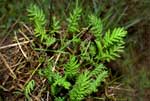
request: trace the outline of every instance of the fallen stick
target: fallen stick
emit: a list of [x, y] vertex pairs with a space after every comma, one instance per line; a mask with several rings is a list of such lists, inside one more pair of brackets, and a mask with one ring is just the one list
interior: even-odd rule
[[12, 79], [16, 79], [16, 76], [12, 69], [11, 69], [9, 65], [1, 53], [0, 52], [0, 57], [6, 67], [10, 72], [12, 75], [10, 75], [14, 78]]
[[26, 41], [17, 43], [11, 44], [5, 46], [1, 46], [0, 49], [1, 50], [7, 48], [14, 47], [20, 45], [26, 44], [34, 41], [32, 40], [28, 41]]

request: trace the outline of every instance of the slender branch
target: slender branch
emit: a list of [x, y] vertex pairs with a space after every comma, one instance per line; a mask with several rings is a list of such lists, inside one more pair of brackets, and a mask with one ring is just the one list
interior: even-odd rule
[[26, 41], [17, 43], [11, 44], [5, 46], [1, 46], [0, 49], [0, 50], [13, 47], [20, 45], [28, 44], [29, 43], [34, 41], [32, 40], [28, 41]]

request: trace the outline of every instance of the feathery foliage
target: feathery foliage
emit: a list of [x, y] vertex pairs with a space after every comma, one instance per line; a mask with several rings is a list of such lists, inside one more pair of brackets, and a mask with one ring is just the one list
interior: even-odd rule
[[47, 37], [45, 42], [42, 43], [46, 45], [46, 46], [50, 46], [57, 41], [56, 40], [54, 37]]
[[56, 101], [65, 101], [65, 100], [64, 96], [63, 98], [61, 97], [57, 97], [53, 100]]
[[110, 30], [107, 31], [104, 37], [104, 42], [103, 43], [105, 48], [109, 47], [115, 44], [122, 43], [124, 43], [123, 38], [126, 36], [127, 32], [128, 31], [126, 31], [122, 28], [115, 28], [112, 32], [111, 34]]
[[69, 89], [70, 85], [71, 86], [70, 82], [66, 81], [66, 78], [61, 76], [58, 74], [56, 74], [54, 80], [55, 78], [55, 81], [53, 85], [55, 86], [58, 85], [64, 87], [65, 89]]
[[75, 100], [79, 101], [83, 99], [86, 95], [90, 93], [89, 91], [90, 89], [90, 84], [92, 80], [91, 81], [89, 74], [91, 73], [88, 71], [86, 71], [84, 72], [78, 76], [77, 80], [74, 86], [73, 85], [73, 89], [69, 92], [70, 99], [74, 101]]
[[125, 42], [124, 43], [124, 38], [127, 34], [127, 31], [124, 30], [124, 28], [119, 28], [121, 27], [113, 29], [112, 34], [110, 30], [107, 31], [104, 35], [103, 37], [102, 34], [102, 21], [95, 16], [93, 15], [91, 16], [90, 17], [90, 23], [92, 26], [92, 28], [91, 29], [96, 38], [95, 42], [96, 44], [96, 46], [98, 50], [98, 55], [95, 57], [101, 61], [107, 61], [109, 62], [110, 60], [114, 60], [118, 57], [120, 57], [120, 55], [119, 55], [123, 50]]
[[53, 69], [51, 64], [48, 64], [50, 65], [46, 68], [42, 70], [39, 70], [39, 74], [46, 77], [47, 78], [49, 83], [52, 84], [51, 87], [51, 92], [54, 96], [57, 92], [58, 93], [57, 87], [58, 88], [57, 86], [64, 87], [65, 89], [69, 89], [70, 85], [71, 86], [70, 82], [66, 81], [66, 78], [61, 76], [58, 72], [55, 72], [51, 70]]
[[82, 9], [81, 8], [77, 6], [73, 11], [74, 12], [70, 13], [70, 17], [67, 19], [68, 23], [68, 32], [72, 33], [79, 32], [79, 23], [80, 17], [82, 13]]
[[71, 78], [72, 77], [77, 75], [75, 74], [77, 74], [79, 70], [78, 71], [80, 64], [79, 65], [78, 61], [75, 56], [70, 56], [70, 60], [64, 65], [65, 69], [64, 67], [65, 71], [65, 74], [66, 76]]
[[[124, 38], [128, 33], [122, 28], [116, 28], [111, 32], [109, 29], [106, 33], [104, 29], [103, 23], [100, 18], [93, 15], [89, 16], [89, 29], [80, 32], [79, 23], [80, 17], [82, 13], [82, 9], [76, 5], [75, 9], [72, 12], [67, 20], [68, 22], [68, 27], [66, 31], [60, 35], [59, 31], [61, 27], [60, 25], [60, 21], [56, 20], [56, 17], [52, 17], [52, 24], [47, 35], [45, 28], [46, 20], [43, 11], [36, 6], [30, 6], [28, 10], [31, 20], [34, 21], [35, 33], [36, 37], [41, 39], [42, 44], [46, 44], [47, 47], [51, 45], [54, 50], [50, 50], [50, 54], [53, 55], [49, 62], [44, 64], [48, 67], [39, 70], [39, 74], [47, 79], [50, 86], [50, 90], [51, 94], [55, 99], [55, 101], [63, 101], [68, 100], [75, 101], [79, 101], [83, 100], [87, 96], [88, 96], [92, 93], [98, 91], [98, 87], [102, 85], [101, 84], [109, 75], [107, 68], [102, 64], [106, 61], [108, 62], [116, 59], [123, 50], [125, 42], [124, 43]], [[70, 33], [72, 36], [71, 38], [65, 35], [66, 33]], [[61, 52], [63, 54], [62, 57], [57, 54]], [[63, 92], [64, 88], [68, 92]], [[75, 35], [76, 32], [79, 32], [79, 34]], [[55, 56], [59, 56], [55, 59]], [[46, 48], [51, 48], [50, 46]], [[69, 59], [67, 58], [69, 55]]]
[[60, 25], [60, 21], [56, 20], [56, 17], [54, 15], [52, 18], [52, 26], [51, 24], [52, 30], [51, 28], [50, 34], [53, 34], [58, 33], [59, 29], [60, 31], [61, 26]]
[[96, 67], [90, 74], [91, 76], [95, 75], [93, 76], [98, 76], [100, 74], [98, 73], [102, 73], [101, 72], [106, 70], [106, 67], [102, 64], [98, 64], [100, 65], [96, 65]]
[[[93, 47], [91, 46], [94, 46], [90, 44], [92, 43], [90, 42], [83, 41], [80, 46], [81, 50], [81, 55], [80, 56], [83, 61], [89, 61], [93, 59], [89, 56], [91, 55], [94, 56], [93, 52], [94, 54], [94, 50], [91, 50]], [[90, 50], [88, 49], [90, 48]], [[89, 53], [88, 51], [89, 50]], [[92, 51], [92, 52], [91, 53], [91, 51]]]
[[[55, 94], [59, 93], [60, 87], [64, 87], [65, 89], [69, 89], [71, 85], [70, 82], [67, 81], [65, 77], [60, 76], [60, 74], [56, 73], [55, 72], [53, 77], [54, 81], [52, 85], [51, 86], [51, 92], [53, 95], [57, 95]], [[58, 91], [58, 89], [59, 89], [59, 90]]]
[[124, 37], [126, 36], [127, 32], [128, 31], [126, 31], [122, 28], [116, 28], [112, 31], [112, 35], [109, 29], [108, 31], [107, 31], [102, 41], [102, 42], [99, 40], [97, 40], [95, 41], [98, 48], [99, 53], [100, 54], [96, 57], [103, 61], [107, 61], [109, 62], [110, 60], [114, 60], [118, 57], [120, 57], [119, 53], [120, 54], [122, 51], [123, 53], [123, 50], [125, 46], [124, 47], [125, 42], [124, 41]]
[[96, 15], [92, 15], [90, 16], [89, 17], [89, 23], [92, 27], [91, 30], [93, 34], [94, 34], [96, 38], [100, 39], [102, 35], [103, 26], [102, 23], [101, 19], [95, 16]]
[[27, 10], [28, 11], [28, 15], [30, 18], [30, 20], [34, 22], [35, 30], [35, 36], [40, 38], [41, 40], [42, 42], [44, 38], [47, 37], [46, 34], [45, 26], [46, 22], [45, 14], [44, 13], [40, 8], [35, 5], [31, 4]]
[[30, 81], [26, 84], [24, 89], [24, 93], [27, 99], [30, 100], [30, 97], [29, 96], [34, 89], [35, 85], [35, 81], [33, 80]]
[[[55, 38], [46, 34], [45, 25], [46, 27], [46, 21], [47, 21], [44, 13], [43, 10], [41, 10], [38, 6], [31, 4], [27, 10], [28, 11], [28, 15], [30, 18], [30, 20], [34, 22], [35, 32], [35, 36], [40, 38], [40, 41], [47, 46], [49, 46], [53, 44], [56, 40]], [[53, 26], [51, 27], [56, 27], [58, 28], [53, 29], [51, 33], [57, 32], [57, 31], [59, 28], [59, 23], [55, 20], [57, 19], [53, 18]]]
[[119, 45], [115, 45], [109, 48], [104, 52], [106, 53], [103, 53], [101, 59], [104, 60], [108, 61], [109, 63], [110, 60], [114, 60], [118, 57], [120, 57], [119, 53], [123, 52], [124, 46], [123, 44], [117, 44]]
[[93, 92], [97, 92], [98, 91], [97, 87], [100, 86], [101, 82], [105, 80], [106, 77], [108, 77], [108, 72], [106, 68], [103, 64], [101, 64], [97, 66], [96, 67], [92, 72], [91, 70], [90, 76], [96, 78], [96, 80], [95, 78], [91, 84], [91, 89]]
[[105, 66], [101, 65], [97, 67], [92, 71], [91, 72], [86, 70], [87, 71], [85, 71], [81, 74], [79, 75], [74, 86], [73, 85], [73, 89], [69, 92], [70, 99], [73, 100], [79, 100], [79, 101], [85, 98], [85, 96], [86, 96], [92, 93], [92, 92], [96, 92], [97, 91], [97, 87], [101, 85], [100, 84], [108, 75], [107, 71], [102, 69], [104, 69], [104, 67]]
[[47, 65], [47, 68], [44, 69], [40, 69], [39, 71], [39, 75], [43, 76], [47, 78], [49, 83], [52, 83], [53, 82], [53, 78], [55, 74], [54, 73], [52, 70], [52, 65], [49, 61], [48, 67]]

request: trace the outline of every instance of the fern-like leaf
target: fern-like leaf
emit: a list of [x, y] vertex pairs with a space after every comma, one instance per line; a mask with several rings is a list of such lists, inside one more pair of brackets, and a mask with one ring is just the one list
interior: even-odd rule
[[117, 43], [120, 43], [121, 42], [122, 44], [123, 40], [123, 39], [126, 35], [127, 33], [128, 32], [123, 29], [125, 28], [115, 28], [112, 32], [111, 34], [110, 30], [106, 32], [106, 33], [104, 37], [104, 47], [108, 47], [113, 45]]
[[52, 26], [52, 28], [50, 32], [51, 34], [58, 33], [60, 28], [60, 22], [57, 20], [56, 19], [55, 15], [53, 18], [52, 16], [52, 22], [53, 20], [52, 24], [51, 28]]
[[79, 75], [75, 84], [73, 87], [73, 88], [69, 93], [70, 99], [74, 101], [80, 101], [93, 92], [96, 92], [97, 91], [97, 87], [101, 85], [99, 84], [106, 79], [105, 78], [108, 76], [108, 72], [105, 70], [103, 69], [106, 68], [102, 65], [101, 65], [97, 67], [91, 72], [87, 71], [85, 71], [81, 74]]
[[91, 30], [93, 34], [94, 34], [97, 39], [100, 39], [102, 34], [102, 31], [103, 27], [101, 19], [93, 15], [89, 16], [89, 23], [92, 27]]
[[52, 70], [52, 64], [49, 62], [48, 66], [44, 69], [40, 69], [39, 71], [39, 75], [43, 76], [47, 78], [49, 83], [52, 83], [54, 81], [53, 78], [55, 75], [53, 71]]
[[64, 87], [65, 89], [69, 89], [70, 85], [71, 86], [70, 82], [66, 81], [66, 78], [61, 76], [57, 73], [54, 74], [56, 74], [54, 78], [55, 79], [54, 86], [58, 85]]
[[79, 65], [78, 61], [75, 56], [70, 56], [70, 60], [64, 65], [65, 69], [65, 74], [67, 77], [71, 77], [75, 76], [78, 72], [78, 71], [80, 64]]
[[[52, 36], [48, 36], [46, 33], [45, 27], [46, 23], [46, 20], [44, 12], [37, 6], [32, 4], [31, 4], [29, 8], [27, 9], [28, 13], [28, 15], [30, 18], [30, 20], [34, 22], [35, 32], [35, 36], [40, 38], [41, 42], [47, 46], [50, 46], [51, 45], [56, 41], [54, 37]], [[53, 22], [52, 29], [51, 33], [53, 33], [57, 31], [58, 31], [59, 27], [59, 22], [55, 20], [57, 19], [53, 18]]]
[[54, 73], [54, 77], [53, 75], [54, 82], [51, 86], [51, 92], [54, 96], [55, 95], [59, 92], [58, 85], [60, 87], [64, 87], [65, 89], [69, 89], [71, 85], [70, 82], [67, 81], [65, 77], [63, 77], [58, 73]]
[[102, 44], [100, 40], [95, 40], [96, 45], [98, 50], [98, 54], [97, 57], [100, 58], [101, 58], [104, 53], [103, 52], [103, 48]]
[[91, 42], [89, 49], [89, 53], [91, 56], [92, 59], [96, 54], [96, 47], [94, 46], [94, 42]]
[[103, 64], [99, 64], [94, 66], [96, 66], [96, 67], [92, 72], [91, 70], [90, 76], [98, 76], [100, 72], [101, 74], [106, 68]]
[[31, 98], [29, 96], [34, 89], [35, 85], [35, 81], [33, 80], [30, 81], [26, 84], [24, 89], [24, 93], [27, 99], [29, 100]]
[[57, 97], [53, 100], [56, 101], [65, 101], [65, 98], [63, 97]]
[[109, 63], [110, 60], [114, 60], [118, 57], [120, 57], [119, 53], [120, 55], [121, 51], [122, 53], [125, 46], [123, 45], [125, 44], [117, 44], [119, 45], [115, 45], [107, 49], [102, 55], [101, 59], [104, 60], [108, 61]]
[[102, 84], [100, 83], [104, 81], [107, 76], [108, 78], [108, 72], [106, 71], [104, 71], [102, 72], [97, 76], [95, 77], [96, 79], [92, 81], [94, 82], [92, 82], [90, 87], [91, 91], [91, 94], [93, 92], [97, 92], [99, 90], [96, 88]]
[[96, 67], [90, 74], [91, 77], [95, 78], [91, 84], [90, 88], [91, 86], [91, 92], [97, 92], [98, 89], [96, 88], [102, 84], [100, 83], [104, 81], [107, 76], [108, 78], [108, 71], [107, 71], [105, 66], [102, 64], [99, 65], [96, 66]]
[[34, 21], [37, 26], [40, 24], [40, 26], [45, 26], [46, 22], [45, 15], [44, 13], [38, 6], [31, 4], [27, 10], [29, 14], [27, 15], [31, 17], [30, 19]]
[[120, 53], [124, 51], [123, 50], [125, 46], [124, 47], [125, 41], [124, 43], [124, 38], [127, 34], [127, 30], [126, 32], [123, 28], [116, 28], [112, 31], [112, 35], [109, 29], [108, 31], [107, 31], [102, 41], [98, 40], [95, 40], [96, 45], [98, 49], [98, 53], [97, 58], [102, 61], [107, 61], [109, 62], [110, 60], [114, 60], [118, 57], [120, 57]]
[[85, 96], [89, 94], [91, 80], [89, 75], [89, 71], [85, 71], [85, 72], [79, 75], [75, 84], [73, 87], [73, 88], [69, 93], [69, 94], [71, 101], [78, 101], [82, 100]]
[[79, 23], [77, 22], [79, 22], [82, 11], [83, 10], [79, 7], [76, 7], [73, 11], [73, 13], [70, 13], [70, 17], [67, 19], [68, 23], [68, 32], [72, 33], [79, 32]]
[[28, 16], [29, 16], [31, 21], [34, 21], [35, 29], [35, 35], [36, 37], [40, 37], [40, 38], [42, 42], [44, 38], [47, 37], [46, 34], [45, 28], [46, 20], [44, 12], [37, 6], [32, 4], [31, 4], [27, 10], [28, 12]]
[[45, 45], [49, 47], [50, 46], [54, 43], [56, 42], [56, 38], [52, 37], [47, 37], [46, 40], [46, 42], [44, 42]]
[[63, 77], [57, 72], [52, 71], [52, 66], [50, 62], [48, 66], [48, 67], [44, 69], [40, 70], [39, 69], [39, 74], [47, 78], [49, 83], [51, 84], [51, 93], [54, 95], [58, 93], [60, 91], [56, 88], [59, 88], [56, 86], [64, 87], [65, 89], [69, 89], [71, 85], [70, 82], [67, 81], [65, 77]]

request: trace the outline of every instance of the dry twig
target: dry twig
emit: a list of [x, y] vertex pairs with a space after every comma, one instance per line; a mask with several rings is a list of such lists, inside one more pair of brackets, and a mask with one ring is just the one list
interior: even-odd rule
[[12, 75], [10, 75], [14, 78], [12, 79], [16, 79], [16, 76], [12, 69], [10, 67], [6, 60], [0, 52], [0, 57], [7, 69], [9, 70]]
[[23, 55], [26, 59], [27, 61], [28, 59], [28, 58], [24, 51], [23, 50], [20, 44], [19, 43], [18, 39], [16, 35], [16, 31], [15, 34], [15, 38], [18, 44], [19, 48], [21, 51]]
[[59, 53], [57, 57], [53, 67], [52, 70], [53, 71], [55, 71], [55, 68], [58, 60], [59, 60], [61, 53]]
[[27, 41], [16, 43], [3, 46], [0, 47], [0, 50], [13, 47], [20, 45], [28, 44], [29, 43], [34, 41], [32, 40], [28, 41]]

